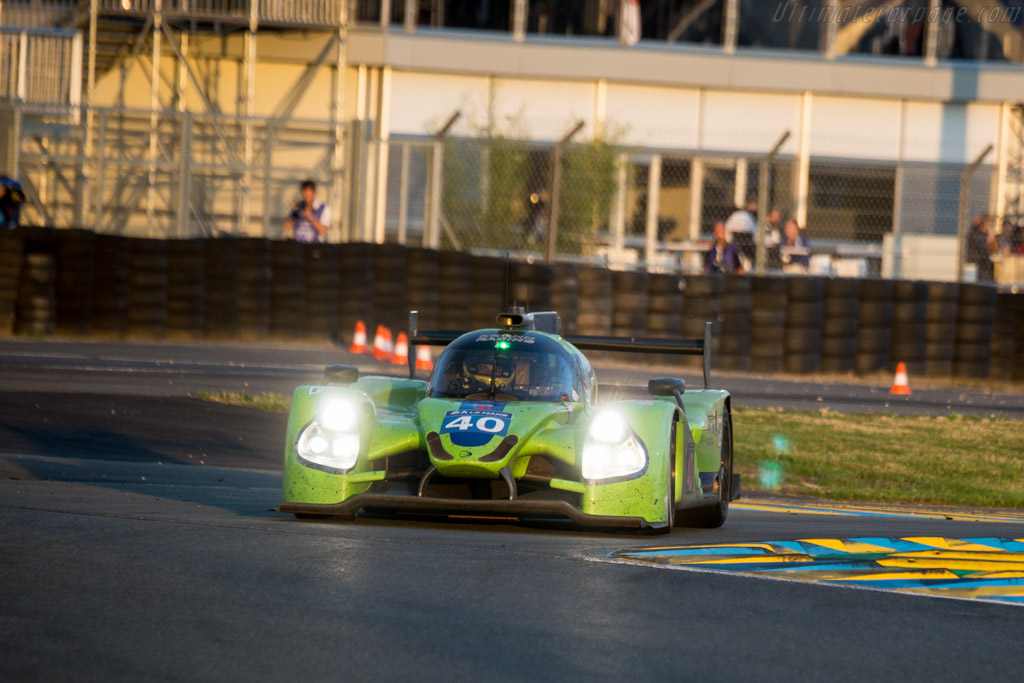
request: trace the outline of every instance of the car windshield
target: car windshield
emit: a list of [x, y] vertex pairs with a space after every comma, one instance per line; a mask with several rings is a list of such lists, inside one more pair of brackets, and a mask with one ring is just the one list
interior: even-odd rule
[[527, 333], [480, 332], [464, 336], [449, 346], [439, 359], [428, 388], [428, 395], [437, 398], [518, 401], [580, 401], [584, 392], [570, 354], [555, 341], [542, 335]]

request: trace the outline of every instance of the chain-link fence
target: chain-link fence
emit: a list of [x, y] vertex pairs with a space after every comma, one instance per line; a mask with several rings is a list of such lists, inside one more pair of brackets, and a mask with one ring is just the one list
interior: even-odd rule
[[[808, 273], [825, 275], [984, 280], [1002, 275], [1005, 282], [1017, 281], [1014, 250], [1024, 250], [1024, 229], [1018, 203], [1004, 202], [1003, 216], [988, 219], [983, 253], [978, 253], [982, 217], [991, 212], [996, 194], [1014, 183], [998, 179], [996, 166], [943, 163], [865, 161], [811, 156], [803, 165], [793, 156], [762, 157], [625, 149], [602, 143], [569, 143], [559, 156], [556, 145], [503, 138], [391, 141], [389, 153], [387, 239], [405, 243], [543, 259], [554, 253], [558, 260], [581, 260], [664, 271], [698, 272], [706, 268], [708, 253], [715, 248], [715, 225], [724, 224], [726, 243], [737, 243], [744, 271]], [[431, 242], [432, 204], [437, 204], [437, 241]], [[965, 190], [966, 211], [962, 210], [961, 187]]]
[[[718, 265], [718, 247], [738, 250], [740, 262], [726, 267], [751, 272], [781, 271], [827, 275], [1024, 282], [1024, 174], [1018, 140], [997, 166], [995, 153], [980, 157], [977, 164], [874, 161], [841, 156], [751, 155], [628, 148], [601, 141], [541, 142], [511, 138], [399, 137], [376, 139], [372, 122], [336, 123], [110, 109], [80, 109], [65, 115], [25, 112], [15, 130], [19, 173], [28, 197], [22, 222], [63, 227], [83, 226], [115, 234], [182, 237], [226, 234], [283, 237], [281, 227], [302, 180], [313, 177], [334, 214], [329, 241], [393, 242], [440, 249], [514, 255], [535, 260], [583, 261], [667, 272], [699, 272]], [[726, 244], [716, 245], [716, 226], [722, 224]]]

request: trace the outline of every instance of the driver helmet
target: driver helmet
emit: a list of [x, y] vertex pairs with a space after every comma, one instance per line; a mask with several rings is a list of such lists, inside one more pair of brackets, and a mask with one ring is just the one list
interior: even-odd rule
[[495, 389], [504, 390], [511, 386], [515, 375], [515, 363], [509, 359], [494, 356], [493, 352], [487, 352], [486, 354], [474, 355], [466, 359], [463, 364], [464, 376], [471, 377], [482, 384], [490, 386], [493, 375]]

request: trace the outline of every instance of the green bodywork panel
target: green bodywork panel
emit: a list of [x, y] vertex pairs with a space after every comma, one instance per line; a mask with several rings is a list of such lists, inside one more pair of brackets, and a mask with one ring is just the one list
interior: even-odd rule
[[[453, 444], [452, 434], [440, 434], [447, 413], [458, 410], [463, 401], [426, 397], [427, 382], [367, 375], [348, 387], [297, 387], [293, 396], [284, 454], [283, 496], [286, 503], [336, 504], [368, 490], [384, 478], [384, 457], [415, 452], [427, 453], [438, 473], [453, 478], [498, 479], [504, 467], [517, 479], [525, 476], [532, 456], [542, 455], [565, 463], [570, 471], [579, 472], [586, 433], [597, 406], [584, 403], [506, 402], [501, 409], [512, 417], [506, 434], [516, 436], [516, 443], [498, 460], [493, 455], [504, 437], [496, 435], [480, 445], [468, 446]], [[669, 483], [674, 470], [673, 506], [701, 499], [700, 473], [717, 473], [721, 465], [721, 423], [728, 409], [728, 392], [703, 390], [684, 393], [685, 418], [674, 398], [655, 397], [615, 402], [648, 454], [647, 470], [624, 481], [588, 482], [581, 479], [553, 479], [550, 488], [579, 494], [579, 510], [592, 515], [641, 517], [651, 523], [667, 522]], [[360, 424], [361, 433], [359, 459], [352, 470], [342, 473], [308, 467], [297, 458], [297, 443], [302, 432], [316, 417], [318, 404], [338, 396], [367, 406]], [[428, 447], [427, 434], [439, 432], [441, 445], [451, 459], [436, 459]]]

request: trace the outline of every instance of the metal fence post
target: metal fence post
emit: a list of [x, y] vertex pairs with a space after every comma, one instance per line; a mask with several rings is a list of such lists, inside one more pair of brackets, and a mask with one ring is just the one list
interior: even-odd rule
[[723, 48], [726, 54], [734, 54], [738, 43], [739, 5], [739, 0], [725, 0], [723, 12], [723, 34], [722, 38]]
[[767, 219], [770, 208], [770, 177], [772, 165], [775, 161], [782, 147], [791, 136], [791, 132], [787, 130], [780, 138], [772, 149], [760, 162], [759, 181], [758, 214], [758, 228], [756, 244], [756, 263], [755, 270], [758, 275], [763, 274], [766, 266], [767, 254], [765, 246], [765, 240], [767, 229]]
[[561, 196], [561, 187], [564, 147], [585, 125], [584, 120], [579, 120], [575, 126], [561, 139], [557, 142], [553, 152], [550, 183], [550, 198], [549, 217], [545, 245], [545, 260], [549, 263], [553, 263], [557, 255], [558, 225], [559, 220]]
[[415, 32], [418, 19], [419, 4], [418, 0], [405, 0], [404, 11], [404, 28], [407, 33], [411, 34]]
[[22, 31], [19, 35], [19, 44], [17, 62], [17, 76], [16, 93], [18, 98], [23, 102], [27, 101], [28, 97], [27, 83], [28, 41], [28, 32]]
[[461, 117], [461, 110], [455, 110], [441, 128], [435, 133], [432, 148], [431, 171], [428, 186], [429, 206], [428, 219], [424, 237], [424, 246], [435, 250], [440, 248], [443, 190], [444, 141], [457, 120]]
[[648, 182], [645, 250], [645, 260], [649, 268], [654, 259], [657, 251], [661, 177], [662, 165], [662, 157], [659, 153], [652, 156], [648, 174]]
[[702, 158], [697, 157], [692, 160], [691, 167], [691, 181], [690, 185], [691, 197], [690, 205], [688, 238], [692, 241], [700, 240], [703, 216], [704, 170], [704, 162]]
[[892, 232], [893, 258], [891, 277], [898, 279], [902, 277], [903, 264], [902, 251], [902, 219], [904, 184], [904, 177], [905, 173], [903, 163], [899, 162], [896, 167], [894, 183], [893, 212]]
[[262, 238], [270, 238], [271, 220], [272, 172], [273, 151], [275, 132], [275, 120], [270, 118], [267, 122], [266, 142], [264, 151], [263, 188], [263, 214], [262, 218], [263, 232]]
[[411, 151], [409, 142], [402, 142], [399, 193], [398, 232], [398, 243], [405, 245], [407, 237], [408, 215], [409, 171]]
[[177, 238], [186, 238], [189, 219], [188, 212], [190, 204], [189, 200], [191, 183], [190, 170], [190, 159], [192, 139], [192, 114], [185, 111], [182, 115], [182, 128], [180, 149], [178, 195], [176, 224]]
[[825, 33], [823, 37], [823, 54], [825, 58], [831, 60], [835, 58], [836, 54], [836, 42], [838, 30], [839, 12], [839, 0], [826, 0], [826, 8], [827, 14], [824, 29]]
[[928, 16], [929, 20], [925, 22], [925, 32], [924, 63], [928, 66], [932, 67], [936, 66], [938, 57], [938, 43], [942, 4], [942, 0], [929, 0]]
[[102, 233], [102, 221], [104, 204], [106, 145], [107, 109], [102, 109], [99, 114], [96, 149], [98, 150], [95, 184], [95, 219], [94, 230], [98, 233]]
[[528, 15], [528, 4], [527, 0], [514, 0], [512, 11], [512, 37], [515, 42], [522, 42], [525, 40], [526, 26]]
[[969, 226], [969, 215], [970, 183], [975, 172], [985, 159], [994, 150], [994, 145], [989, 144], [983, 151], [962, 173], [960, 187], [957, 250], [957, 281], [962, 281], [964, 276], [967, 238]]
[[612, 252], [615, 259], [621, 260], [624, 249], [627, 204], [628, 198], [628, 155], [621, 152], [617, 157], [616, 164], [616, 197], [611, 228], [612, 236]]

